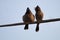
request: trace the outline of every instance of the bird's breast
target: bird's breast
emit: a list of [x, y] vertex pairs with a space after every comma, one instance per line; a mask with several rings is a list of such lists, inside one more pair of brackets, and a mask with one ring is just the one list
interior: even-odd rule
[[23, 17], [23, 21], [29, 23], [34, 22], [34, 18], [36, 18], [32, 15], [30, 14], [28, 15], [24, 15]]

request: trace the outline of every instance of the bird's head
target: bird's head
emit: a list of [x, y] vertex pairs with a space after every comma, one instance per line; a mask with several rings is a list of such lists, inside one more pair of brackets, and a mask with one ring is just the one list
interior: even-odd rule
[[26, 14], [28, 14], [32, 11], [28, 8], [30, 7], [27, 7], [26, 12]]
[[28, 6], [27, 9], [28, 12], [30, 10]]
[[38, 5], [35, 7], [35, 11], [40, 11], [41, 10], [39, 6]]

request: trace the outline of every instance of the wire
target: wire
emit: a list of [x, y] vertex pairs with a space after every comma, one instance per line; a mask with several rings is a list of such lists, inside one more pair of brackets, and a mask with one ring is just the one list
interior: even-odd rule
[[[10, 24], [0, 25], [0, 27], [4, 27], [15, 26], [20, 25], [24, 25], [26, 23], [12, 23], [14, 24]], [[41, 22], [39, 23], [44, 23], [51, 22], [60, 21], [60, 18], [54, 18], [56, 19], [52, 19], [44, 20]], [[31, 24], [36, 24], [37, 22], [36, 21], [32, 23], [28, 23]]]

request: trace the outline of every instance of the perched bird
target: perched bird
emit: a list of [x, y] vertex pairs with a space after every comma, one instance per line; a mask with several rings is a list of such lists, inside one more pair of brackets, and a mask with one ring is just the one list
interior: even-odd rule
[[36, 30], [34, 31], [38, 32], [39, 30], [39, 23], [42, 21], [43, 17], [43, 12], [42, 12], [40, 7], [38, 6], [35, 7], [36, 14], [35, 14], [37, 22]]
[[27, 7], [25, 15], [23, 15], [23, 20], [25, 24], [24, 30], [27, 30], [28, 28], [28, 24], [34, 22], [35, 17], [34, 16], [29, 8], [30, 7]]

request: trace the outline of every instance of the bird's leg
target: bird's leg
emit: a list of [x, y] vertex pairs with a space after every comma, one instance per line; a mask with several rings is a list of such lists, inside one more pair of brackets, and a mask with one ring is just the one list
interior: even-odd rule
[[36, 30], [34, 31], [38, 32], [39, 30], [39, 23], [37, 23]]
[[28, 28], [28, 24], [26, 24], [24, 28], [24, 30], [27, 30]]

